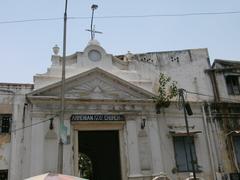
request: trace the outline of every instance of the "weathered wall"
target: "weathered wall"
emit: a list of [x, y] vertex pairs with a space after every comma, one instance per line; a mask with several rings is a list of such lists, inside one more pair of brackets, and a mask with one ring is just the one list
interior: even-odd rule
[[8, 175], [10, 179], [16, 179], [19, 177], [21, 177], [23, 164], [22, 157], [24, 149], [22, 145], [23, 143], [23, 130], [21, 129], [24, 125], [23, 120], [23, 115], [25, 99], [25, 93], [32, 91], [33, 87], [31, 84], [18, 84], [4, 83], [0, 83], [0, 114], [12, 114], [12, 119], [10, 122], [10, 126], [11, 128], [9, 133], [0, 134], [0, 169], [6, 169], [12, 172]]
[[[168, 108], [163, 110], [160, 115], [156, 115], [154, 104], [152, 102], [152, 97], [144, 98], [139, 96], [133, 97], [137, 93], [144, 94], [146, 89], [151, 93], [156, 93], [158, 86], [159, 72], [165, 73], [178, 83], [178, 87], [197, 93], [207, 94], [211, 96], [204, 96], [189, 94], [186, 100], [195, 102], [193, 108], [194, 116], [189, 117], [189, 124], [193, 129], [203, 131], [195, 136], [195, 143], [197, 152], [198, 162], [202, 167], [203, 172], [199, 174], [206, 179], [212, 179], [209, 159], [202, 120], [201, 103], [205, 100], [212, 100], [212, 89], [208, 75], [204, 73], [204, 70], [209, 68], [208, 53], [206, 49], [201, 49], [140, 54], [130, 54], [122, 60], [118, 58], [106, 53], [104, 49], [95, 44], [90, 44], [81, 54], [79, 52], [67, 57], [66, 70], [66, 77], [70, 77], [95, 67], [98, 67], [118, 77], [108, 82], [107, 75], [104, 75], [105, 79], [96, 82], [106, 83], [106, 89], [98, 87], [99, 85], [92, 81], [83, 88], [77, 85], [82, 84], [76, 81], [76, 89], [72, 93], [68, 94], [68, 98], [74, 98], [72, 103], [67, 104], [66, 109], [67, 110], [65, 123], [68, 128], [68, 132], [71, 137], [70, 143], [64, 146], [64, 156], [63, 173], [74, 174], [74, 140], [74, 136], [69, 118], [74, 113], [118, 113], [126, 115], [127, 118], [121, 131], [122, 146], [121, 148], [122, 158], [123, 179], [150, 179], [161, 172], [165, 172], [174, 179], [183, 179], [189, 175], [185, 173], [178, 173], [172, 172], [175, 168], [174, 151], [171, 131], [179, 128], [185, 131], [185, 125], [183, 112], [178, 110], [175, 103]], [[59, 95], [60, 89], [56, 90], [57, 94], [51, 94], [51, 98], [44, 101], [40, 96], [38, 100], [31, 99], [31, 97], [26, 100], [25, 94], [33, 90], [28, 86], [16, 86], [12, 87], [14, 94], [13, 99], [3, 98], [0, 104], [6, 110], [12, 111], [13, 117], [12, 128], [17, 129], [37, 123], [38, 125], [27, 128], [17, 131], [11, 133], [11, 152], [9, 169], [11, 169], [10, 180], [16, 180], [43, 173], [50, 171], [56, 171], [58, 150], [59, 130], [59, 101], [56, 100]], [[37, 74], [34, 78], [34, 88], [38, 89], [59, 81], [61, 78], [61, 57], [55, 54], [52, 58], [52, 65], [45, 74]], [[92, 49], [98, 49], [102, 54], [102, 61], [96, 62], [91, 61], [87, 54]], [[96, 96], [90, 98], [91, 101], [82, 103], [78, 97], [85, 95], [79, 93], [82, 89], [87, 90]], [[130, 92], [131, 88], [126, 83], [122, 82], [114, 85], [118, 78], [122, 79], [144, 89], [139, 89], [140, 93], [135, 89], [136, 92]], [[104, 99], [107, 91], [110, 95], [117, 94], [121, 97], [126, 97], [126, 92], [130, 99], [124, 102], [120, 102], [112, 96], [108, 96]], [[54, 131], [49, 131], [49, 121], [40, 123], [54, 116]], [[146, 125], [144, 129], [141, 129], [142, 118], [146, 118]], [[139, 98], [143, 98], [143, 102], [135, 103]], [[12, 106], [5, 107], [5, 105], [12, 104]], [[88, 76], [86, 75], [84, 81], [86, 81]], [[46, 97], [49, 94], [41, 94]], [[97, 87], [97, 92], [93, 91]], [[12, 99], [12, 103], [7, 101]], [[51, 92], [55, 92], [53, 88]]]
[[[127, 53], [122, 60], [107, 53], [100, 45], [93, 42], [93, 44], [90, 43], [85, 49], [84, 52], [78, 52], [72, 55], [66, 57], [66, 77], [70, 77], [91, 69], [95, 67], [98, 67], [140, 87], [156, 94], [158, 87], [158, 81], [160, 72], [164, 73], [171, 77], [174, 80], [178, 82], [178, 87], [181, 88], [198, 93], [210, 95], [208, 96], [200, 96], [192, 94], [189, 94], [189, 100], [196, 101], [208, 100], [212, 99], [213, 93], [211, 83], [208, 74], [203, 71], [210, 68], [209, 57], [207, 49], [196, 49], [176, 51], [158, 52], [139, 54], [135, 54]], [[48, 68], [47, 72], [43, 74], [38, 74], [34, 76], [35, 89], [37, 89], [58, 81], [61, 79], [61, 57], [57, 55], [52, 55], [52, 66]], [[87, 55], [91, 49], [98, 49], [102, 56], [102, 60], [97, 62], [91, 61]]]

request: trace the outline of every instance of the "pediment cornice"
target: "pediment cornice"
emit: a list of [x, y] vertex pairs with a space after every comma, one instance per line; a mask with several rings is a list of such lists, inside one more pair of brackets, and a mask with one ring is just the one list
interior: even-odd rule
[[[69, 78], [65, 80], [65, 98], [72, 99], [85, 99], [106, 100], [151, 100], [154, 94], [141, 88], [126, 81], [114, 75], [99, 68], [93, 68], [92, 70], [86, 71], [75, 76]], [[34, 91], [26, 95], [29, 98], [49, 98], [54, 97], [59, 98], [61, 90], [61, 81], [58, 82]]]

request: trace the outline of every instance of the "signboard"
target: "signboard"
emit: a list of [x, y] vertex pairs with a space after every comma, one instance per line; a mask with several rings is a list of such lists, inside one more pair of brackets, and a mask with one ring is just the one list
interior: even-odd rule
[[70, 119], [72, 121], [122, 121], [124, 120], [124, 116], [122, 115], [116, 115], [106, 114], [108, 115], [100, 114], [73, 114]]

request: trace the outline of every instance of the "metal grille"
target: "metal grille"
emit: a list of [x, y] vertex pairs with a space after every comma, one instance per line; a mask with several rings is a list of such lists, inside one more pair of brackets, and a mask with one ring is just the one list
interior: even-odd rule
[[10, 127], [11, 115], [9, 114], [5, 114], [7, 115], [3, 114], [1, 115], [0, 116], [0, 132], [3, 133], [8, 133], [10, 129]]
[[0, 180], [8, 180], [8, 170], [0, 170]]

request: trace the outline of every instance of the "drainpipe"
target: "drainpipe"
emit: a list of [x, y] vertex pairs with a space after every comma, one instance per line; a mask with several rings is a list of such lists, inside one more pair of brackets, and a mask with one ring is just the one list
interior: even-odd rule
[[216, 75], [214, 69], [209, 69], [205, 71], [208, 72], [211, 82], [213, 90], [214, 97], [214, 101], [217, 102], [221, 101], [220, 100], [220, 97], [218, 88], [216, 79]]
[[216, 168], [214, 162], [213, 152], [210, 139], [209, 132], [209, 128], [207, 124], [207, 121], [205, 109], [204, 105], [202, 105], [203, 120], [204, 124], [205, 136], [208, 147], [208, 152], [210, 155], [210, 163], [213, 176], [214, 179], [216, 180], [216, 173], [215, 175]]
[[220, 166], [222, 166], [219, 159], [220, 159], [219, 151], [219, 147], [217, 143], [217, 139], [218, 139], [216, 136], [216, 131], [213, 125], [213, 119], [211, 111], [210, 104], [207, 104], [208, 108], [209, 117], [210, 125], [212, 132], [213, 141], [214, 147], [216, 151], [216, 155], [218, 166], [218, 170], [221, 171], [222, 167]]
[[[216, 140], [217, 148], [218, 152], [221, 151], [220, 141], [220, 137], [219, 139], [220, 135], [219, 128], [217, 126], [217, 122], [216, 118], [213, 118], [213, 123], [214, 127], [213, 125], [215, 133], [213, 134], [217, 135]], [[221, 172], [223, 172], [223, 161], [220, 154], [219, 155], [219, 172], [223, 173]]]
[[219, 102], [220, 101], [220, 97], [219, 93], [218, 86], [216, 78], [216, 72], [214, 71], [212, 71], [212, 75], [213, 83], [212, 82], [213, 85], [215, 97], [215, 102]]
[[230, 136], [231, 140], [230, 138], [232, 148], [233, 156], [233, 158], [234, 164], [236, 168], [238, 173], [240, 172], [238, 164], [236, 155], [236, 151], [233, 145], [234, 144], [232, 136], [231, 138]]

